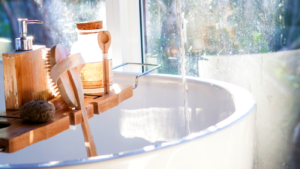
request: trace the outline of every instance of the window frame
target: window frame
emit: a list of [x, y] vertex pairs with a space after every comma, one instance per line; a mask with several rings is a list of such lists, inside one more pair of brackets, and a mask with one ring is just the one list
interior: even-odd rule
[[[113, 57], [113, 67], [127, 62], [144, 63], [143, 56], [142, 30], [141, 27], [143, 23], [141, 17], [142, 12], [140, 9], [141, 0], [106, 0], [106, 21], [105, 21], [107, 28], [110, 32], [112, 37], [112, 43], [110, 51]], [[122, 71], [131, 72], [141, 72], [142, 67], [136, 66], [125, 66]]]

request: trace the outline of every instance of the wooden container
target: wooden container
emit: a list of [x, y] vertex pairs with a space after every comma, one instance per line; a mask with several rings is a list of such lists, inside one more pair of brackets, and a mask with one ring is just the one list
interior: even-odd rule
[[42, 57], [42, 53], [46, 46], [37, 46], [35, 45], [31, 51], [13, 51], [2, 54], [3, 60], [3, 65], [4, 83], [5, 93], [6, 109], [12, 109], [16, 110], [20, 109], [22, 105], [33, 100], [32, 93], [41, 91], [47, 89], [47, 80], [46, 75], [44, 69], [44, 61]]

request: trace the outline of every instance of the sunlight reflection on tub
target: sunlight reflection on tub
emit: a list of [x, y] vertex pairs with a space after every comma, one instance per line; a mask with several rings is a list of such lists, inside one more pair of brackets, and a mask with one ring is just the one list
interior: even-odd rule
[[[184, 111], [183, 107], [173, 108], [161, 108], [153, 107], [155, 108], [139, 109], [130, 110], [124, 109], [121, 110], [121, 117], [119, 122], [120, 124], [120, 131], [122, 136], [126, 138], [131, 138], [138, 137], [143, 138], [148, 141], [153, 143], [157, 141], [170, 141], [175, 140], [181, 138], [185, 136], [185, 130]], [[189, 108], [189, 115], [191, 112], [191, 108]], [[188, 119], [190, 120], [190, 114]]]

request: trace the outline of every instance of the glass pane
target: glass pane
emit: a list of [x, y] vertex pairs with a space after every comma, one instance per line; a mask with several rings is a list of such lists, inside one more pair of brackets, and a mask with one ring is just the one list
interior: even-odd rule
[[[182, 39], [185, 45], [185, 50], [187, 69], [187, 75], [194, 76], [199, 76], [198, 65], [193, 63], [203, 59], [202, 57], [208, 55], [220, 56], [223, 55], [236, 55], [273, 52], [288, 48], [295, 48], [296, 46], [299, 33], [298, 28], [293, 25], [296, 21], [292, 8], [292, 2], [284, 1], [259, 1], [253, 0], [241, 1], [237, 0], [221, 1], [216, 1], [210, 0], [206, 1], [192, 0], [182, 0], [182, 15], [184, 19], [182, 24], [183, 30], [183, 35]], [[145, 63], [160, 63], [165, 66], [161, 67], [160, 73], [173, 74], [181, 74], [180, 67], [179, 45], [178, 22], [176, 6], [175, 0], [144, 0], [144, 4], [143, 8], [144, 12], [145, 54]]]
[[[300, 51], [299, 47], [300, 31], [300, 5], [299, 0], [265, 0], [261, 1], [255, 0], [143, 0], [144, 37], [145, 63], [161, 63], [162, 67], [157, 73], [181, 75], [181, 67], [184, 62], [187, 76], [214, 79], [239, 85], [253, 94], [257, 102], [256, 127], [256, 138], [254, 168], [270, 168], [274, 169], [291, 168], [300, 168], [299, 158], [300, 140], [300, 124], [299, 120], [300, 100]], [[180, 42], [183, 42], [185, 51], [184, 55], [180, 55]], [[178, 22], [182, 16], [182, 23]], [[185, 55], [185, 61], [181, 58]], [[182, 31], [178, 30], [181, 25]], [[180, 2], [181, 6], [176, 5]], [[182, 10], [181, 14], [178, 9]]]
[[43, 21], [43, 25], [28, 25], [28, 35], [33, 35], [34, 39], [33, 44], [47, 45], [47, 47], [51, 47], [55, 44], [61, 44], [65, 46], [70, 50], [73, 44], [77, 41], [76, 24], [78, 22], [98, 20], [104, 20], [106, 17], [105, 4], [105, 0], [81, 0], [77, 1], [63, 0], [53, 0], [49, 1], [41, 0], [8, 1], [4, 0], [0, 4], [0, 54], [11, 50], [15, 48], [14, 45], [15, 38], [19, 37], [17, 18], [27, 18], [30, 20], [35, 20], [35, 19]]

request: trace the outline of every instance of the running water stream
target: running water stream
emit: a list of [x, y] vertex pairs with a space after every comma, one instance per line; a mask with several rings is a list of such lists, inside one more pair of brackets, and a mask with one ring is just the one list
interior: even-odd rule
[[183, 86], [184, 104], [184, 111], [185, 123], [185, 127], [187, 135], [191, 134], [190, 133], [189, 123], [190, 119], [189, 116], [190, 118], [188, 103], [188, 97], [187, 99], [188, 93], [188, 88], [186, 80], [186, 71], [185, 67], [186, 63], [185, 53], [184, 36], [184, 29], [183, 31], [184, 23], [184, 14], [182, 11], [182, 7], [181, 0], [176, 0], [176, 6], [177, 26], [179, 37], [179, 49], [181, 60], [181, 70]]

